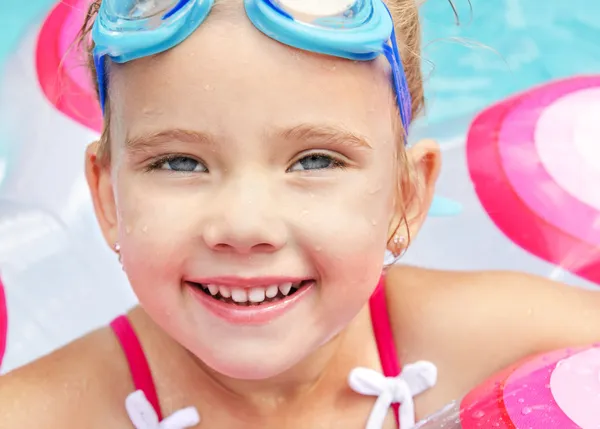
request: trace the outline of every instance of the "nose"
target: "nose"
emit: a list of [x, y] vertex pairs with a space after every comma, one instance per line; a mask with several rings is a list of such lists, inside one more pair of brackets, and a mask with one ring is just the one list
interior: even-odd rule
[[243, 254], [262, 253], [272, 253], [282, 248], [288, 240], [288, 231], [284, 220], [281, 215], [275, 198], [267, 183], [263, 181], [238, 180], [224, 188], [211, 203], [210, 216], [203, 229], [203, 239], [207, 246], [215, 251]]

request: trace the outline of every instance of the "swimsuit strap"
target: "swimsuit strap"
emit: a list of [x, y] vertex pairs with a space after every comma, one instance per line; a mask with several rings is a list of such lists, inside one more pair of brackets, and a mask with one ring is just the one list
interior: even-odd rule
[[[374, 334], [378, 350], [383, 373], [387, 377], [397, 377], [401, 372], [401, 366], [394, 340], [389, 315], [385, 291], [385, 276], [382, 276], [369, 302], [371, 316]], [[392, 406], [397, 422], [399, 422], [399, 404], [395, 402]]]
[[387, 304], [385, 290], [385, 277], [382, 276], [378, 285], [369, 302], [371, 316], [374, 334], [384, 375], [390, 377], [395, 377], [399, 375], [401, 371], [401, 364], [397, 352], [392, 331]]
[[116, 336], [122, 348], [128, 363], [135, 388], [143, 392], [147, 399], [154, 409], [159, 420], [162, 420], [161, 412], [156, 389], [146, 356], [135, 332], [129, 320], [126, 316], [120, 316], [112, 321], [110, 325]]

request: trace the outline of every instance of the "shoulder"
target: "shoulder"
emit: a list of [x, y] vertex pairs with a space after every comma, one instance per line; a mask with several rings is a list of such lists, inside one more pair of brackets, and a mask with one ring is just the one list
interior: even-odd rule
[[126, 427], [127, 419], [124, 408], [124, 399], [131, 389], [126, 361], [114, 357], [120, 354], [119, 346], [108, 329], [100, 329], [32, 363], [0, 377], [0, 420], [3, 428], [41, 427], [51, 429]]
[[454, 370], [464, 370], [473, 374], [475, 384], [519, 359], [530, 355], [558, 348], [589, 344], [600, 341], [600, 293], [569, 286], [535, 276], [513, 272], [462, 272], [440, 271], [404, 266], [395, 266], [388, 272], [386, 288], [392, 320], [398, 340], [409, 341], [409, 345], [416, 355], [425, 354], [423, 358], [441, 362]]

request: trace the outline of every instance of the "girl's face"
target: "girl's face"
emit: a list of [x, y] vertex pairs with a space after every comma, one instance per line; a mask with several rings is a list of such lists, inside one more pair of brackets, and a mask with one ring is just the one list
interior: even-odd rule
[[[158, 56], [111, 68], [111, 169], [93, 168], [88, 162], [88, 173], [99, 219], [108, 242], [120, 244], [124, 268], [143, 307], [158, 325], [213, 369], [234, 378], [255, 379], [277, 375], [302, 360], [342, 330], [366, 304], [381, 274], [385, 249], [394, 218], [398, 192], [397, 148], [392, 93], [385, 62], [355, 63], [293, 50], [262, 35], [249, 23], [240, 4], [239, 10], [213, 11], [208, 21], [180, 46]], [[273, 286], [281, 286], [272, 303], [268, 298], [276, 290]], [[289, 290], [289, 282], [302, 287]], [[263, 302], [249, 306], [247, 300]]]

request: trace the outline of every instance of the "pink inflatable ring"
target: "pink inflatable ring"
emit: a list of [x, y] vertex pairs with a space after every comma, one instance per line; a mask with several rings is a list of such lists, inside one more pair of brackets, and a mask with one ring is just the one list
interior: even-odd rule
[[600, 427], [600, 344], [576, 349], [564, 349], [528, 358], [511, 366], [488, 380], [470, 392], [462, 399], [416, 425], [420, 429], [477, 429], [481, 428], [500, 429], [596, 429]]

